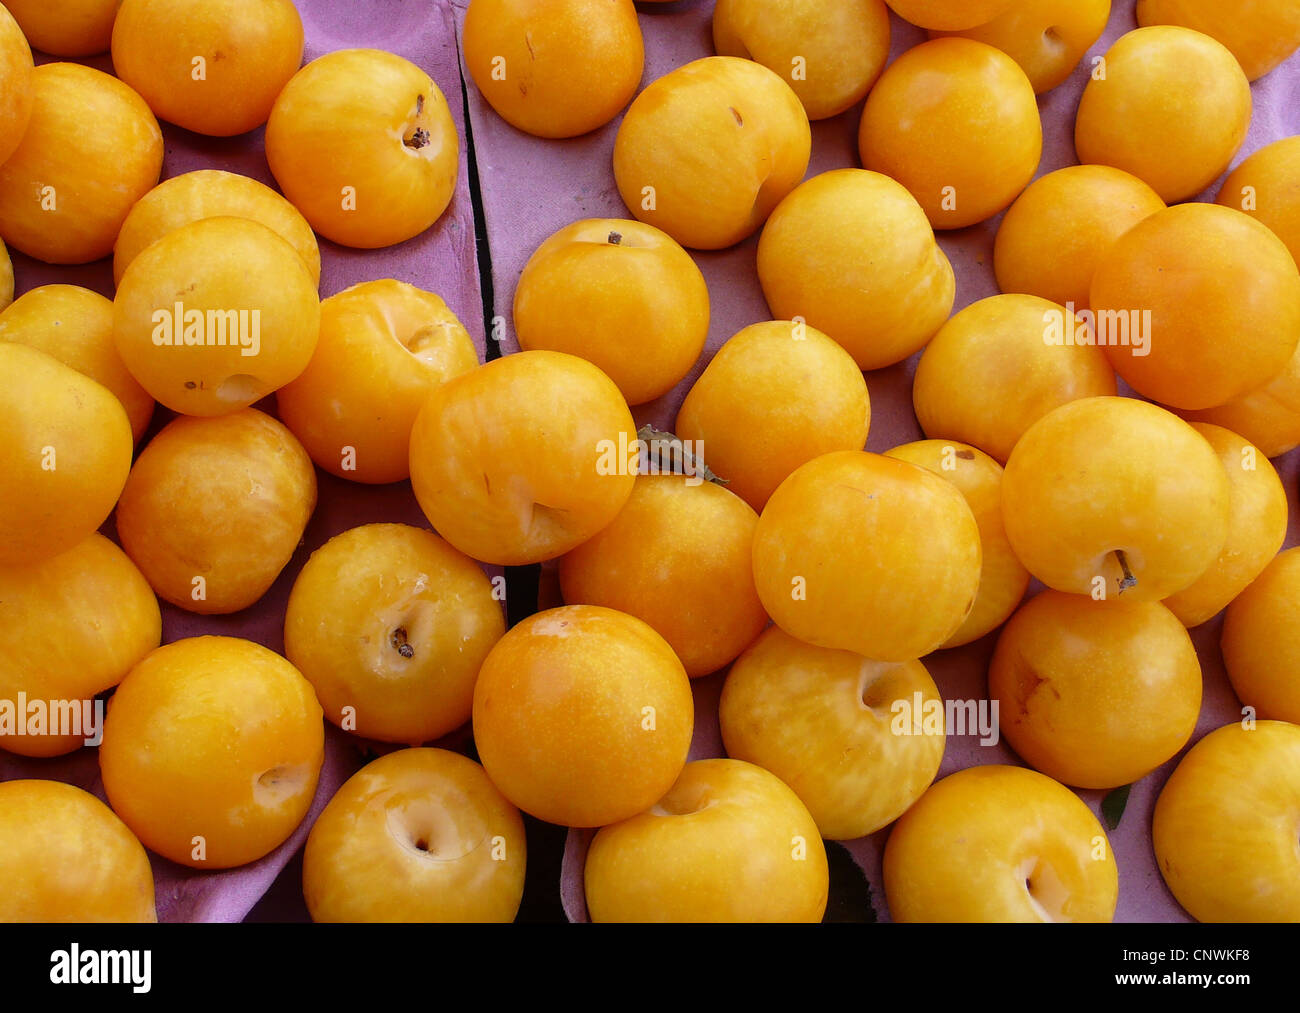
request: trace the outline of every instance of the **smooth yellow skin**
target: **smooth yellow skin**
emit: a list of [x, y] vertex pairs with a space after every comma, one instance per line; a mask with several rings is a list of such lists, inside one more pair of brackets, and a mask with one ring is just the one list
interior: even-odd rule
[[317, 233], [342, 245], [365, 249], [384, 247], [418, 236], [442, 217], [454, 194], [459, 164], [459, 138], [447, 102], [437, 84], [418, 66], [394, 54], [374, 49], [347, 49], [324, 54], [297, 71], [277, 97], [266, 126], [265, 145], [269, 166], [284, 195], [299, 209]]
[[[113, 330], [116, 349], [132, 374], [155, 399], [180, 414], [211, 417], [238, 412], [295, 378], [304, 370], [316, 345], [320, 326], [319, 296], [306, 264], [290, 245], [268, 227], [248, 219], [227, 216], [202, 219], [172, 230], [137, 256], [123, 275], [114, 300]], [[191, 312], [242, 312], [250, 344], [241, 345], [238, 326], [227, 322], [226, 345], [217, 344], [221, 332], [204, 324], [201, 344], [176, 344], [177, 333], [189, 325], [183, 317]], [[154, 317], [159, 311], [170, 314], [172, 345], [154, 343], [164, 324]], [[255, 309], [259, 314], [258, 347], [251, 345]], [[175, 314], [178, 301], [183, 314]]]
[[1300, 137], [1288, 137], [1274, 142], [1256, 151], [1233, 170], [1225, 180], [1216, 198], [1216, 203], [1245, 212], [1266, 226], [1284, 242], [1294, 259], [1300, 260]]
[[1136, 11], [1138, 23], [1143, 26], [1163, 24], [1181, 25], [1213, 37], [1233, 52], [1250, 82], [1258, 79], [1276, 67], [1300, 46], [1300, 9], [1288, 0], [1241, 0], [1231, 5], [1223, 5], [1211, 0], [1138, 0]]
[[323, 759], [324, 732], [321, 708], [309, 683], [284, 658], [253, 642], [227, 637], [204, 636], [176, 641], [157, 649], [138, 664], [116, 690], [109, 708], [99, 755], [103, 784], [112, 807], [148, 848], [180, 864], [203, 869], [231, 868], [259, 859], [285, 841], [303, 819], [313, 799]]
[[[721, 696], [719, 716], [727, 756], [760, 765], [789, 785], [808, 808], [824, 838], [849, 841], [875, 832], [897, 818], [931, 785], [939, 768], [945, 748], [941, 697], [920, 660], [896, 664], [873, 662], [852, 653], [805, 645], [773, 625], [740, 656], [730, 670]], [[939, 726], [925, 729], [925, 706], [939, 706]], [[904, 701], [909, 711], [893, 711], [896, 701]], [[917, 692], [922, 696], [922, 710], [913, 709]]]
[[51, 284], [29, 290], [0, 312], [0, 342], [11, 341], [41, 350], [105, 387], [118, 398], [126, 412], [134, 440], [138, 441], [147, 428], [155, 408], [154, 400], [128, 371], [116, 349], [113, 338], [113, 302], [105, 297], [88, 289], [73, 285]]
[[113, 509], [130, 470], [133, 447], [130, 423], [120, 401], [106, 388], [42, 351], [10, 341], [0, 341], [0, 433], [0, 472], [5, 478], [5, 495], [0, 500], [0, 565], [30, 562], [51, 557], [76, 545], [98, 529]]
[[1284, 369], [1300, 341], [1300, 274], [1287, 248], [1272, 232], [1243, 213], [1214, 204], [1192, 203], [1157, 212], [1125, 233], [1104, 256], [1092, 281], [1090, 304], [1097, 314], [1150, 310], [1149, 355], [1137, 356], [1131, 348], [1111, 344], [1105, 350], [1117, 372], [1139, 393], [1167, 405], [1192, 410], [1215, 407], [1258, 389]]
[[811, 129], [803, 106], [785, 79], [760, 64], [736, 57], [718, 56], [693, 61], [652, 82], [633, 101], [619, 127], [613, 151], [613, 171], [621, 197], [633, 216], [659, 228], [686, 247], [707, 250], [729, 248], [757, 231], [782, 199], [797, 186], [807, 170], [811, 149]]
[[1008, 460], [1003, 479], [1003, 509], [1007, 535], [1017, 555], [1035, 577], [1056, 590], [1087, 595], [1103, 588], [1108, 599], [1118, 594], [1123, 573], [1115, 551], [1123, 551], [1137, 584], [1122, 592], [1126, 600], [1157, 601], [1191, 586], [1216, 560], [1228, 536], [1229, 483], [1215, 449], [1189, 425], [1160, 407], [1131, 398], [1095, 397], [1072, 402], [1045, 415], [1025, 433]]
[[[913, 407], [924, 433], [934, 439], [956, 440], [975, 446], [1004, 463], [1025, 431], [1054, 408], [1082, 398], [1114, 395], [1117, 389], [1114, 372], [1103, 352], [1094, 345], [1049, 345], [1044, 339], [1049, 314], [1063, 326], [1069, 315], [1065, 307], [1034, 296], [1015, 294], [989, 297], [964, 308], [943, 325], [920, 357], [913, 383]], [[1082, 322], [1076, 324], [1076, 334], [1083, 334]]]
[[819, 922], [825, 912], [829, 883], [828, 864], [815, 822], [795, 793], [775, 776], [754, 765], [736, 759], [708, 759], [688, 763], [671, 789], [649, 811], [600, 830], [590, 844], [584, 874], [587, 907], [593, 922]]
[[720, 485], [672, 474], [647, 474], [637, 477], [631, 497], [615, 519], [599, 533], [561, 558], [558, 577], [566, 604], [591, 604], [616, 609], [645, 621], [670, 644], [690, 677], [705, 676], [727, 665], [760, 634], [769, 621], [756, 592], [751, 562], [753, 538], [758, 518], [752, 507]]
[[[722, 345], [685, 397], [675, 421], [674, 433], [700, 449], [710, 469], [727, 481], [726, 488], [760, 511], [776, 487], [799, 466], [824, 453], [840, 450], [861, 450], [865, 445], [870, 425], [871, 409], [868, 389], [861, 372], [849, 354], [821, 331], [789, 321], [773, 321], [747, 326]], [[816, 398], [807, 397], [808, 390], [817, 390]]]
[[983, 221], [1005, 209], [1034, 177], [1042, 152], [1042, 127], [1033, 87], [1022, 69], [1009, 56], [994, 47], [965, 38], [940, 38], [909, 49], [886, 69], [866, 100], [859, 132], [859, 151], [864, 167], [897, 178], [915, 198], [935, 229], [958, 229]]
[[154, 883], [147, 852], [123, 822], [95, 796], [74, 786], [53, 780], [17, 779], [0, 783], [0, 923], [81, 923], [156, 922]]
[[948, 318], [956, 293], [952, 266], [938, 245], [922, 209], [901, 184], [879, 173], [845, 168], [818, 175], [799, 186], [776, 208], [764, 229], [758, 246], [757, 267], [765, 298], [775, 319], [792, 320], [797, 317], [828, 335], [848, 351], [862, 370], [878, 369], [904, 359], [922, 347]]
[[9, 157], [18, 146], [29, 122], [33, 103], [32, 73], [34, 68], [28, 40], [7, 8], [0, 16], [0, 88], [6, 96], [6, 102], [0, 112], [0, 164]]
[[994, 247], [994, 266], [999, 288], [1006, 293], [1028, 293], [1063, 305], [1072, 302], [1077, 310], [1088, 308], [1092, 278], [1106, 251], [1130, 228], [1166, 206], [1154, 190], [1135, 176], [1110, 166], [1084, 165], [1064, 167], [1034, 180], [1009, 208], [998, 229]]
[[[1010, 8], [986, 22], [957, 33], [964, 37], [991, 45], [1008, 54], [1026, 72], [1036, 93], [1041, 94], [1058, 86], [1067, 79], [1087, 51], [1101, 36], [1109, 18], [1112, 0], [1017, 0]], [[932, 38], [952, 33], [930, 32]]]
[[480, 364], [471, 336], [440, 296], [401, 281], [387, 279], [359, 283], [321, 301], [319, 338], [306, 368], [275, 394], [280, 418], [292, 430], [321, 469], [348, 480], [376, 484], [405, 480], [410, 475], [410, 437], [415, 420], [429, 393], [451, 378], [468, 373]]
[[[139, 660], [161, 643], [161, 620], [158, 602], [145, 579], [119, 547], [96, 532], [66, 552], [35, 563], [0, 567], [0, 642], [6, 646], [0, 657], [0, 698], [16, 706], [20, 690], [31, 701], [87, 700], [120, 682]], [[87, 735], [0, 736], [0, 748], [27, 756], [57, 756], [81, 748]]]
[[366, 738], [408, 744], [432, 741], [464, 724], [470, 718], [474, 684], [484, 657], [505, 631], [501, 603], [494, 599], [492, 584], [479, 566], [431, 532], [401, 524], [369, 524], [340, 533], [314, 552], [295, 581], [285, 616], [285, 655], [314, 686], [329, 721]]
[[514, 295], [513, 321], [521, 349], [547, 349], [576, 355], [594, 363], [615, 382], [630, 406], [652, 401], [671, 390], [691, 370], [703, 349], [708, 334], [710, 314], [709, 294], [703, 275], [685, 250], [664, 232], [642, 222], [616, 219], [584, 219], [558, 230], [540, 245], [522, 269]]
[[1260, 450], [1235, 433], [1217, 426], [1193, 422], [1192, 427], [1208, 441], [1218, 455], [1228, 479], [1229, 497], [1228, 536], [1218, 557], [1198, 580], [1186, 589], [1165, 599], [1164, 604], [1189, 628], [1208, 621], [1237, 597], [1265, 568], [1281, 548], [1287, 534], [1288, 510], [1285, 491], [1277, 472]]
[[694, 704], [690, 684], [682, 665], [664, 639], [640, 619], [603, 607], [578, 605], [547, 610], [518, 623], [497, 643], [482, 666], [474, 691], [473, 731], [480, 758], [491, 780], [514, 805], [547, 822], [578, 827], [602, 826], [630, 817], [650, 806], [670, 788], [685, 764], [693, 729]]
[[32, 100], [31, 117], [15, 149], [0, 166], [0, 234], [10, 246], [50, 264], [84, 264], [110, 254], [115, 238], [132, 205], [158, 182], [163, 159], [163, 139], [156, 119], [142, 98], [119, 79], [84, 65], [50, 62], [31, 72]]
[[116, 508], [117, 531], [123, 547], [161, 598], [187, 611], [205, 615], [233, 613], [251, 606], [265, 594], [296, 550], [316, 503], [316, 477], [306, 452], [284, 425], [253, 408], [215, 419], [177, 418], [156, 435], [139, 455]]
[[1201, 668], [1190, 637], [1175, 615], [1161, 603], [1115, 598], [1095, 602], [1090, 596], [1065, 594], [1047, 589], [1021, 607], [1003, 630], [989, 666], [989, 695], [999, 703], [999, 726], [1007, 741], [1029, 765], [1060, 782], [1082, 788], [1107, 789], [1133, 783], [1175, 755], [1187, 742], [1195, 728], [1202, 697]]
[[981, 765], [962, 770], [937, 782], [894, 826], [884, 852], [884, 881], [890, 913], [895, 922], [1111, 922], [1118, 898], [1118, 869], [1104, 831], [1087, 806], [1071, 791], [1046, 776], [1024, 768], [1000, 765]]
[[719, 0], [713, 12], [712, 37], [717, 54], [752, 59], [784, 77], [801, 101], [810, 120], [819, 120], [839, 115], [862, 99], [881, 73], [888, 59], [891, 32], [888, 7], [880, 0]]
[[1178, 411], [1188, 421], [1216, 425], [1230, 430], [1249, 440], [1268, 458], [1277, 458], [1300, 445], [1300, 344], [1283, 369], [1263, 386], [1219, 406], [1198, 411]]
[[1155, 806], [1152, 835], [1157, 864], [1172, 894], [1193, 917], [1202, 922], [1300, 922], [1300, 854], [1296, 841], [1300, 818], [1300, 726], [1280, 721], [1260, 721], [1249, 731], [1237, 723], [1222, 727], [1201, 739], [1186, 755], [1165, 784]]
[[1232, 53], [1210, 37], [1182, 27], [1140, 28], [1121, 37], [1105, 54], [1105, 78], [1094, 75], [1084, 90], [1076, 116], [1075, 141], [1079, 162], [1112, 165], [1140, 177], [1170, 204], [1195, 196], [1212, 183], [1226, 168], [1245, 139], [1253, 108], [1249, 83]]
[[557, 557], [587, 540], [613, 520], [631, 493], [635, 475], [635, 424], [615, 384], [593, 364], [562, 352], [524, 351], [491, 362], [435, 388], [420, 411], [411, 434], [411, 480], [417, 500], [435, 530], [459, 550], [477, 560], [504, 565], [520, 565]]
[[760, 599], [775, 622], [789, 634], [814, 645], [851, 651], [876, 660], [898, 662], [919, 658], [947, 642], [965, 620], [975, 601], [981, 573], [980, 531], [968, 504], [954, 485], [915, 465], [866, 452], [837, 452], [821, 456], [796, 470], [773, 494], [760, 517], [753, 548], [754, 573]]
[[5, 6], [21, 27], [23, 33], [35, 48], [49, 54], [68, 57], [81, 57], [105, 53], [109, 50], [113, 23], [122, 0], [62, 0], [56, 5], [40, 0], [6, 0]]
[[253, 220], [271, 229], [297, 250], [317, 286], [320, 279], [320, 253], [316, 238], [305, 218], [289, 201], [269, 187], [250, 177], [218, 169], [201, 169], [171, 177], [154, 187], [134, 204], [122, 225], [114, 246], [113, 272], [115, 283], [120, 283], [127, 266], [154, 241], [182, 226], [210, 217], [235, 217]]
[[366, 765], [339, 789], [314, 823], [304, 851], [303, 888], [308, 908], [315, 922], [511, 922], [517, 913], [524, 887], [526, 848], [524, 825], [519, 813], [492, 784], [481, 767], [465, 757], [442, 749], [406, 749], [385, 755]]
[[585, 134], [609, 122], [632, 98], [640, 84], [644, 63], [644, 46], [636, 10], [631, 0], [471, 0], [465, 15], [462, 44], [466, 66], [483, 97], [504, 120], [521, 131], [543, 138], [565, 138]]
[[998, 627], [1013, 613], [1023, 598], [1029, 582], [1029, 574], [1016, 556], [1006, 536], [1002, 513], [1002, 466], [988, 455], [974, 447], [954, 441], [925, 440], [899, 446], [887, 451], [884, 456], [908, 462], [933, 472], [953, 484], [963, 495], [975, 518], [980, 534], [982, 564], [978, 592], [973, 607], [959, 628], [941, 647], [949, 649], [976, 640]]
[[1260, 717], [1300, 724], [1300, 638], [1296, 637], [1300, 616], [1300, 550], [1292, 548], [1274, 557], [1260, 575], [1228, 606], [1221, 641], [1225, 665], [1235, 692], [1242, 703], [1253, 708]]
[[890, 7], [903, 19], [919, 27], [936, 30], [958, 31], [975, 27], [998, 17], [1014, 4], [1017, 0], [887, 0]]
[[[160, 118], [201, 134], [224, 137], [246, 133], [266, 122], [277, 96], [302, 64], [305, 30], [293, 0], [122, 0], [112, 30], [111, 47], [115, 74], [141, 94]], [[203, 59], [201, 75], [194, 61]]]

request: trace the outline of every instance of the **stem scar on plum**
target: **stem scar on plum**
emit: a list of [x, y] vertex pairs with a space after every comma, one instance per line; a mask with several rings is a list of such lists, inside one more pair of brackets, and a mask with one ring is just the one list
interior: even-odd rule
[[407, 637], [407, 632], [404, 627], [398, 626], [390, 634], [390, 644], [402, 658], [411, 659], [414, 655], [414, 649], [409, 643]]
[[608, 236], [608, 244], [618, 246], [622, 240], [622, 235], [616, 231], [611, 231]]

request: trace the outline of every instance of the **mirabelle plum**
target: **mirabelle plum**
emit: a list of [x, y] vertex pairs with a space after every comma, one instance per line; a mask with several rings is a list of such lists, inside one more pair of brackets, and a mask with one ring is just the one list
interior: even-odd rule
[[1135, 782], [1180, 751], [1194, 731], [1201, 702], [1201, 668], [1190, 637], [1177, 617], [1161, 603], [1121, 599], [1104, 600], [1046, 590], [1022, 606], [1003, 629], [989, 667], [989, 696], [999, 704], [999, 727], [1007, 741], [1029, 765], [1063, 783], [1086, 788], [1108, 789]]
[[646, 403], [667, 393], [687, 374], [698, 359], [707, 337], [710, 313], [709, 294], [702, 274], [689, 255], [668, 235], [642, 222], [610, 219], [585, 219], [557, 231], [539, 246], [523, 268], [515, 292], [512, 317], [521, 349], [549, 349], [579, 356], [597, 365], [616, 383], [630, 405]]
[[320, 335], [310, 360], [300, 375], [276, 392], [279, 414], [321, 468], [340, 477], [366, 483], [396, 482], [410, 477], [410, 433], [426, 396], [444, 381], [468, 372], [478, 366], [478, 354], [468, 332], [440, 297], [404, 282], [389, 279], [359, 283], [320, 302]]
[[999, 626], [1014, 612], [1025, 594], [1029, 581], [1029, 574], [1014, 553], [1006, 536], [1002, 513], [1002, 466], [982, 451], [962, 443], [942, 440], [927, 440], [907, 444], [888, 450], [885, 455], [926, 469], [952, 483], [962, 493], [976, 520], [980, 535], [982, 564], [978, 591], [974, 605], [960, 627], [942, 646], [948, 648], [972, 642]]
[[155, 408], [155, 401], [130, 374], [117, 351], [113, 338], [113, 305], [111, 300], [91, 290], [74, 285], [52, 284], [29, 290], [0, 313], [0, 342], [11, 341], [39, 349], [104, 386], [118, 398], [126, 412], [134, 439], [138, 441], [148, 426]]
[[0, 341], [0, 433], [0, 474], [4, 475], [4, 495], [0, 499], [0, 566], [41, 560], [65, 551], [89, 536], [107, 519], [128, 477], [133, 449], [131, 426], [120, 401], [106, 388], [41, 351], [10, 341]]
[[0, 94], [5, 95], [5, 102], [0, 107], [0, 163], [7, 159], [19, 145], [30, 119], [33, 103], [33, 61], [28, 41], [11, 13], [0, 5]]
[[300, 210], [317, 233], [342, 245], [367, 249], [393, 245], [421, 234], [442, 216], [454, 194], [459, 164], [459, 140], [448, 104], [438, 85], [418, 66], [394, 54], [372, 49], [349, 49], [327, 53], [301, 68], [277, 96], [266, 127], [265, 146], [269, 166], [285, 196]]
[[817, 646], [849, 650], [875, 660], [899, 662], [921, 657], [945, 643], [959, 628], [975, 603], [981, 568], [980, 533], [970, 508], [956, 486], [915, 465], [865, 452], [837, 452], [822, 456], [800, 467], [779, 486], [763, 510], [754, 539], [753, 565], [760, 600], [778, 625], [793, 636]]
[[128, 265], [149, 245], [176, 229], [202, 219], [217, 217], [233, 217], [251, 219], [271, 229], [297, 250], [317, 286], [320, 278], [320, 255], [317, 240], [310, 226], [300, 212], [280, 194], [254, 179], [236, 173], [213, 169], [200, 169], [172, 177], [154, 187], [134, 204], [122, 225], [114, 249], [114, 282], [119, 285]]
[[1216, 203], [1246, 212], [1266, 226], [1285, 243], [1293, 258], [1300, 262], [1300, 135], [1278, 140], [1256, 151], [1233, 170], [1225, 180], [1216, 198]]
[[14, 294], [14, 281], [12, 261], [3, 241], [0, 241], [0, 309], [5, 308], [12, 303]]
[[616, 136], [613, 157], [614, 176], [623, 201], [635, 217], [664, 231], [683, 246], [699, 249], [721, 249], [734, 245], [755, 232], [806, 173], [811, 151], [811, 133], [807, 115], [794, 92], [781, 76], [755, 62], [727, 55], [695, 60], [654, 81], [639, 94], [626, 112]]
[[644, 45], [633, 0], [471, 0], [465, 14], [462, 40], [465, 65], [483, 97], [504, 120], [524, 132], [548, 139], [583, 135], [610, 121], [632, 98], [640, 82], [644, 63]]
[[163, 141], [159, 125], [143, 99], [126, 84], [100, 71], [73, 63], [49, 63], [36, 68], [31, 74], [32, 100], [31, 118], [15, 150], [0, 166], [0, 234], [9, 245], [37, 259], [56, 264], [85, 264], [108, 255], [131, 206], [158, 182], [163, 160]]
[[891, 30], [888, 9], [881, 0], [719, 0], [713, 12], [712, 37], [717, 54], [752, 59], [786, 78], [812, 121], [840, 115], [863, 98], [881, 73], [889, 56]]
[[146, 851], [122, 821], [96, 797], [73, 785], [51, 780], [19, 779], [0, 782], [0, 923], [36, 923], [156, 922], [153, 874]]
[[1300, 724], [1300, 639], [1297, 635], [1297, 619], [1300, 615], [1300, 549], [1292, 548], [1274, 557], [1253, 582], [1228, 605], [1221, 641], [1225, 666], [1237, 697], [1262, 717]]
[[1193, 422], [1192, 427], [1208, 441], [1222, 462], [1229, 483], [1229, 522], [1227, 539], [1218, 557], [1198, 580], [1189, 587], [1165, 599], [1164, 604], [1188, 627], [1197, 626], [1216, 615], [1256, 579], [1281, 548], [1287, 534], [1288, 514], [1285, 491], [1275, 469], [1253, 445], [1235, 433], [1217, 426]]
[[994, 267], [1000, 289], [1006, 293], [1026, 293], [1048, 299], [1063, 306], [1072, 303], [1076, 310], [1088, 308], [1091, 282], [1100, 261], [1117, 239], [1139, 222], [1166, 207], [1163, 201], [1144, 181], [1107, 165], [1068, 166], [1036, 179], [1008, 209], [1000, 225], [994, 245]]
[[890, 913], [895, 922], [1110, 922], [1118, 899], [1118, 868], [1102, 827], [1087, 806], [1067, 788], [1037, 772], [1013, 766], [985, 765], [967, 768], [938, 781], [894, 826], [884, 852], [884, 882]]
[[1229, 429], [1250, 441], [1268, 458], [1280, 457], [1300, 444], [1300, 343], [1283, 370], [1261, 387], [1221, 405], [1198, 411], [1178, 411], [1187, 421], [1207, 423]]
[[[1103, 256], [1092, 281], [1090, 303], [1096, 318], [1099, 341], [1117, 372], [1140, 394], [1173, 407], [1196, 410], [1218, 406], [1258, 389], [1285, 368], [1300, 340], [1300, 274], [1286, 246], [1267, 228], [1241, 212], [1211, 204], [1191, 203], [1156, 212], [1122, 235]], [[1145, 331], [1145, 348], [1122, 339], [1139, 328]]]
[[1128, 171], [1146, 182], [1169, 204], [1197, 195], [1225, 170], [1245, 139], [1253, 108], [1249, 83], [1232, 53], [1209, 36], [1181, 27], [1139, 28], [1119, 38], [1104, 56], [1104, 77], [1094, 71], [1079, 104], [1075, 126], [1075, 141], [1079, 162], [1109, 165]]
[[285, 655], [314, 686], [329, 721], [367, 738], [411, 744], [431, 741], [461, 726], [470, 719], [474, 684], [484, 657], [505, 631], [501, 606], [481, 568], [433, 533], [401, 524], [369, 524], [340, 533], [313, 553], [296, 580], [288, 602], [284, 631]]
[[308, 908], [315, 922], [511, 922], [515, 917], [523, 894], [526, 857], [525, 830], [520, 814], [496, 789], [478, 764], [456, 753], [438, 749], [405, 749], [379, 757], [348, 780], [329, 802], [313, 826], [304, 851], [303, 888]]
[[1216, 560], [1228, 536], [1229, 482], [1216, 452], [1200, 433], [1171, 413], [1147, 402], [1121, 397], [1093, 397], [1070, 402], [1045, 415], [1024, 433], [1009, 458], [1003, 478], [1003, 514], [1008, 538], [1025, 567], [1044, 584], [1061, 591], [1083, 595], [1119, 593], [1134, 600], [1157, 601], [1191, 586]]
[[[118, 684], [139, 660], [161, 643], [161, 619], [158, 603], [147, 582], [120, 548], [96, 532], [71, 549], [39, 562], [0, 567], [0, 641], [6, 648], [0, 655], [0, 701], [6, 701], [20, 720], [17, 693], [49, 706], [57, 702], [85, 701]], [[47, 726], [42, 734], [7, 734], [0, 729], [0, 748], [27, 756], [54, 756], [78, 749], [99, 730], [86, 727], [83, 705], [80, 734]]]
[[122, 0], [112, 30], [112, 57], [116, 74], [140, 93], [158, 117], [198, 133], [223, 137], [245, 133], [265, 123], [278, 94], [301, 65], [304, 43], [303, 25], [292, 0]]
[[1173, 895], [1192, 916], [1203, 922], [1300, 922], [1300, 855], [1296, 843], [1296, 826], [1300, 819], [1300, 726], [1280, 721], [1261, 721], [1248, 728], [1230, 723], [1202, 738], [1182, 759], [1157, 798], [1151, 832], [1158, 869]]
[[211, 217], [176, 228], [141, 252], [124, 272], [114, 300], [114, 341], [123, 361], [142, 386], [160, 402], [177, 412], [199, 416], [215, 416], [240, 411], [301, 374], [311, 357], [320, 331], [320, 305], [315, 283], [303, 259], [279, 235], [258, 222], [238, 217]]
[[640, 620], [605, 607], [579, 605], [552, 609], [524, 619], [499, 640], [483, 664], [474, 690], [473, 731], [480, 758], [491, 780], [514, 805], [545, 821], [579, 827], [601, 826], [628, 818], [650, 807], [670, 789], [685, 764], [693, 729], [694, 704], [689, 681], [679, 660], [661, 636]]
[[111, 806], [147, 847], [174, 862], [201, 869], [230, 868], [259, 859], [284, 842], [302, 821], [312, 801], [323, 760], [324, 734], [321, 708], [310, 685], [288, 661], [256, 643], [229, 637], [204, 636], [176, 641], [155, 650], [136, 666], [117, 689], [109, 708], [99, 757], [104, 787]]
[[757, 252], [757, 268], [764, 295], [775, 318], [789, 320], [799, 319], [827, 334], [849, 352], [861, 369], [877, 369], [905, 359], [932, 337], [950, 313], [955, 295], [954, 272], [915, 199], [896, 181], [879, 173], [843, 168], [820, 174], [800, 185], [776, 208], [762, 233]]
[[940, 38], [909, 49], [886, 69], [866, 100], [859, 132], [859, 150], [864, 167], [895, 178], [909, 190], [936, 229], [957, 229], [986, 220], [1006, 208], [1034, 177], [1042, 153], [1042, 128], [1033, 87], [1022, 69], [1008, 55], [988, 45], [963, 38]]
[[607, 527], [560, 559], [559, 577], [565, 603], [598, 605], [616, 609], [645, 621], [669, 643], [691, 677], [707, 675], [729, 664], [769, 622], [755, 590], [751, 558], [757, 515], [743, 500], [715, 483], [679, 475], [649, 474], [638, 477], [627, 504]]
[[[719, 715], [727, 756], [761, 765], [789, 785], [808, 808], [824, 838], [839, 840], [856, 839], [881, 829], [902, 814], [933, 782], [946, 748], [943, 730], [925, 732], [922, 719], [926, 705], [942, 707], [937, 687], [919, 660], [895, 664], [868, 661], [857, 654], [807, 645], [772, 626], [739, 657], [729, 672], [721, 697]], [[913, 710], [918, 696], [923, 706]]]
[[[695, 441], [711, 470], [727, 481], [727, 488], [760, 512], [773, 491], [794, 469], [822, 454], [840, 450], [862, 450], [870, 427], [871, 406], [865, 379], [850, 355], [820, 330], [793, 322], [774, 321], [747, 326], [722, 345], [689, 391], [678, 412], [674, 430], [681, 440]], [[807, 397], [808, 390], [817, 390], [816, 398]]]
[[1227, 47], [1239, 61], [1248, 79], [1252, 82], [1271, 71], [1300, 46], [1300, 9], [1288, 0], [1240, 0], [1235, 4], [1226, 6], [1210, 0], [1138, 0], [1136, 11], [1138, 23], [1143, 26], [1166, 24], [1180, 25], [1209, 35]]
[[179, 607], [202, 615], [236, 612], [256, 602], [270, 587], [297, 547], [316, 503], [316, 481], [309, 457], [286, 427], [254, 408], [218, 418], [176, 418], [154, 437], [137, 458], [116, 510], [117, 530], [123, 546], [160, 597]]
[[[970, 443], [1004, 463], [1025, 431], [1049, 411], [1079, 398], [1115, 395], [1116, 378], [1104, 352], [1094, 345], [1064, 342], [1072, 319], [1068, 308], [1031, 295], [997, 295], [975, 302], [952, 317], [934, 337], [921, 356], [913, 383], [913, 402], [917, 418], [928, 437]], [[1075, 318], [1073, 335], [1086, 338], [1084, 322]], [[1059, 344], [1046, 340], [1053, 323], [1062, 338]]]
[[592, 364], [569, 354], [541, 350], [521, 352], [498, 359], [436, 387], [423, 405], [411, 433], [411, 479], [416, 498], [435, 530], [456, 548], [475, 559], [502, 565], [518, 565], [554, 558], [584, 542], [612, 521], [631, 494], [637, 468], [635, 427], [630, 413], [615, 384]]
[[590, 844], [584, 874], [587, 905], [593, 922], [819, 922], [825, 911], [830, 882], [825, 850], [812, 817], [793, 791], [765, 769], [735, 759], [709, 759], [688, 763], [672, 787], [650, 810], [600, 830]]
[[1018, 0], [886, 0], [890, 7], [903, 19], [920, 27], [929, 29], [958, 31], [986, 23], [1007, 11]]
[[109, 52], [113, 24], [122, 0], [61, 0], [56, 5], [42, 0], [6, 0], [5, 5], [33, 47], [43, 52], [63, 57], [83, 57]]
[[[1101, 36], [1109, 19], [1112, 0], [1015, 0], [1010, 7], [990, 20], [959, 32], [960, 36], [991, 45], [1008, 54], [1026, 72], [1037, 94], [1049, 91], [1065, 81], [1087, 51]], [[930, 32], [932, 38], [948, 33]]]

